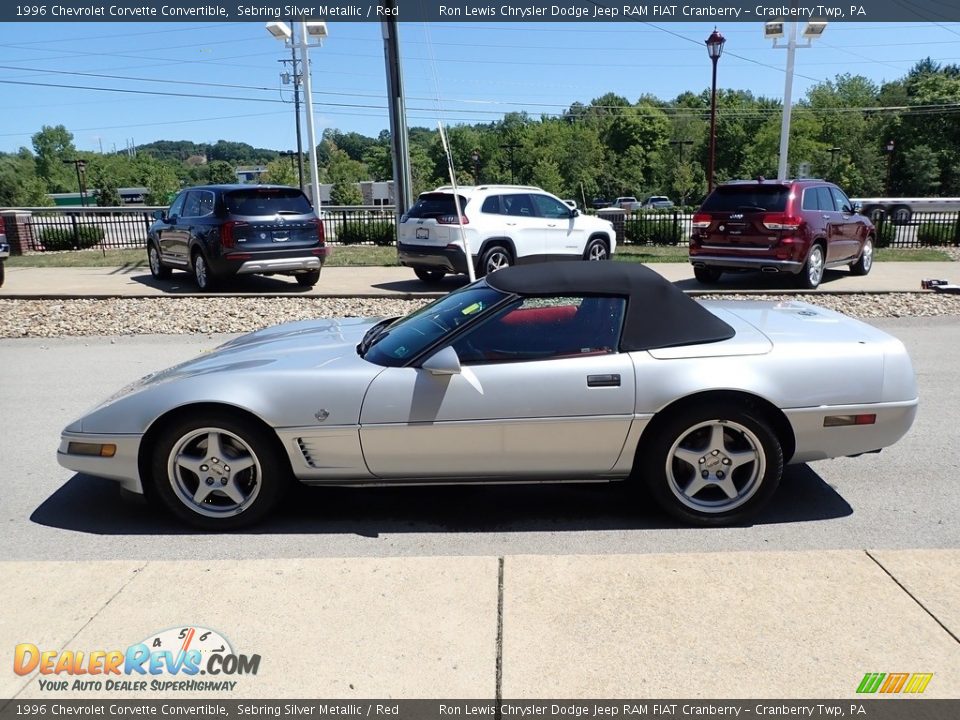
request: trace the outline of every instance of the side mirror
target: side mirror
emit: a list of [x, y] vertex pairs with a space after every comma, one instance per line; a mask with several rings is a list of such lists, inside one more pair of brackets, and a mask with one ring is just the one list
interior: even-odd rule
[[425, 360], [421, 365], [422, 369], [429, 371], [433, 375], [447, 376], [461, 374], [461, 364], [458, 356], [455, 350], [450, 346], [446, 346]]
[[576, 217], [580, 216], [581, 213], [579, 209], [572, 209], [571, 212], [571, 217]]
[[862, 213], [863, 208], [863, 204], [860, 202], [855, 202], [852, 206], [852, 212], [858, 214]]
[[152, 217], [156, 220], [164, 220], [165, 212], [166, 211], [159, 209], [152, 211]]

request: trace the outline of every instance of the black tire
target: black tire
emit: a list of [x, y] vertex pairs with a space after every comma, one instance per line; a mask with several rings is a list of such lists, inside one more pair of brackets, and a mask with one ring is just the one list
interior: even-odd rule
[[694, 274], [697, 281], [704, 284], [712, 284], [718, 282], [722, 274], [722, 271], [713, 267], [694, 267]]
[[319, 280], [321, 273], [321, 269], [295, 274], [295, 279], [299, 286], [306, 287], [313, 287]]
[[147, 252], [148, 256], [148, 264], [152, 276], [159, 280], [167, 280], [171, 275], [171, 269], [163, 265], [160, 258], [160, 254], [156, 244], [151, 242], [149, 243]]
[[508, 249], [501, 245], [492, 245], [484, 252], [478, 269], [477, 276], [484, 276], [499, 269], [513, 265], [513, 259]]
[[729, 403], [690, 405], [675, 411], [651, 428], [653, 435], [642, 444], [636, 466], [652, 495], [665, 511], [686, 523], [702, 526], [721, 526], [742, 523], [757, 513], [774, 495], [782, 476], [783, 458], [781, 444], [764, 416], [747, 403]]
[[193, 260], [192, 265], [194, 280], [197, 286], [201, 291], [206, 292], [212, 291], [217, 286], [217, 279], [212, 270], [209, 266], [203, 253], [199, 251], [195, 251], [193, 255]]
[[798, 287], [805, 289], [816, 289], [822, 281], [824, 270], [825, 259], [823, 247], [818, 244], [814, 244], [811, 249], [807, 259], [801, 271], [796, 278]]
[[0, 287], [2, 287], [4, 283], [5, 275], [4, 261], [0, 258]]
[[908, 206], [902, 205], [892, 206], [890, 210], [890, 220], [894, 225], [899, 226], [909, 225], [912, 219], [912, 211]]
[[583, 259], [589, 261], [601, 261], [610, 259], [609, 249], [606, 242], [598, 238], [594, 238], [587, 243], [584, 253]]
[[[181, 521], [203, 530], [228, 530], [251, 525], [259, 521], [276, 506], [289, 484], [289, 468], [281, 455], [282, 449], [276, 439], [268, 436], [266, 430], [253, 421], [242, 417], [229, 417], [226, 413], [206, 412], [173, 421], [161, 430], [155, 442], [150, 464], [152, 489], [167, 509]], [[210, 438], [215, 434], [221, 449], [211, 451]], [[249, 467], [237, 470], [236, 465], [249, 463]], [[207, 487], [206, 496], [198, 497]]]
[[445, 270], [437, 268], [431, 268], [415, 267], [413, 269], [417, 278], [423, 282], [429, 284], [436, 284], [443, 280], [446, 274]]
[[868, 237], [865, 241], [859, 258], [856, 262], [851, 264], [850, 269], [852, 275], [861, 276], [867, 275], [871, 270], [873, 262], [874, 242], [872, 237]]

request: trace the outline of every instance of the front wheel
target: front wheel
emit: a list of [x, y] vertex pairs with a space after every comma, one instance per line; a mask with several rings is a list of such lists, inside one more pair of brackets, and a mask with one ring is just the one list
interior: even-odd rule
[[819, 245], [814, 245], [811, 250], [807, 260], [800, 273], [797, 279], [798, 286], [805, 289], [816, 289], [822, 281], [824, 269], [824, 256], [822, 247]]
[[225, 530], [250, 525], [262, 519], [277, 503], [288, 482], [288, 474], [277, 449], [264, 430], [246, 418], [230, 418], [220, 413], [203, 413], [172, 423], [162, 431], [154, 447], [151, 465], [151, 479], [157, 495], [168, 509], [181, 520], [195, 527], [207, 530]]
[[584, 254], [584, 259], [590, 261], [600, 261], [609, 259], [609, 252], [606, 244], [603, 240], [597, 239], [593, 239], [586, 246]]
[[780, 442], [764, 417], [748, 405], [730, 404], [706, 405], [677, 412], [668, 417], [642, 451], [638, 466], [652, 494], [665, 511], [687, 523], [704, 526], [721, 526], [743, 522], [760, 510], [773, 496], [782, 476], [783, 458]]
[[319, 269], [296, 274], [295, 279], [299, 286], [304, 287], [312, 287], [319, 281], [321, 270]]
[[434, 268], [415, 267], [414, 272], [417, 278], [423, 282], [429, 284], [435, 284], [443, 280], [446, 274], [446, 270]]
[[487, 275], [500, 269], [511, 266], [513, 263], [511, 255], [507, 249], [498, 245], [496, 245], [489, 248], [483, 255], [480, 265], [480, 275]]
[[874, 247], [872, 238], [867, 238], [864, 243], [860, 257], [855, 263], [851, 264], [850, 268], [853, 275], [862, 276], [867, 275], [870, 271], [872, 267]]
[[171, 274], [171, 269], [162, 264], [158, 248], [155, 244], [151, 243], [148, 247], [148, 262], [150, 271], [152, 276], [157, 279], [162, 280], [168, 279]]

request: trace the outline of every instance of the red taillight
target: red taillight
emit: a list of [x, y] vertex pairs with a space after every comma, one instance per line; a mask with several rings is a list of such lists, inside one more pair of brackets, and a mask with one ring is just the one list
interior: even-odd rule
[[712, 220], [711, 215], [706, 213], [698, 213], [693, 216], [692, 223], [692, 227], [695, 229], [706, 229], [710, 227]]
[[220, 239], [222, 248], [229, 249], [236, 247], [236, 241], [235, 232], [238, 227], [246, 227], [249, 223], [238, 221], [228, 221], [221, 226]]
[[797, 230], [802, 222], [802, 218], [782, 213], [767, 213], [762, 218], [762, 222], [765, 227], [770, 230]]
[[456, 215], [444, 215], [436, 218], [436, 222], [439, 224], [451, 224], [455, 225], [460, 224], [464, 225], [469, 224], [469, 220], [465, 215], [460, 217], [459, 222]]
[[323, 221], [318, 219], [314, 219], [313, 221], [316, 225], [316, 230], [318, 242], [321, 246], [325, 245], [325, 230], [324, 226]]

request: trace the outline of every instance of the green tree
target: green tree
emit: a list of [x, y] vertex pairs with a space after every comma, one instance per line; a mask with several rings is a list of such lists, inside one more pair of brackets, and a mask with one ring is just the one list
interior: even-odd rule
[[32, 144], [37, 157], [36, 162], [37, 175], [45, 181], [50, 193], [79, 191], [73, 166], [69, 167], [63, 162], [76, 159], [76, 149], [73, 143], [73, 136], [63, 124], [54, 126], [43, 125], [41, 130], [32, 136]]
[[237, 178], [233, 168], [230, 163], [220, 160], [216, 160], [207, 164], [207, 171], [208, 181], [212, 184], [228, 184], [237, 182]]
[[272, 161], [266, 165], [266, 170], [260, 179], [265, 183], [272, 184], [285, 185], [297, 187], [299, 184], [299, 178], [297, 169], [292, 166], [292, 164], [285, 158]]

